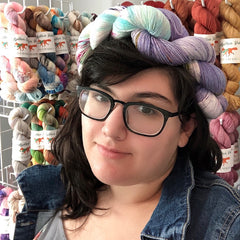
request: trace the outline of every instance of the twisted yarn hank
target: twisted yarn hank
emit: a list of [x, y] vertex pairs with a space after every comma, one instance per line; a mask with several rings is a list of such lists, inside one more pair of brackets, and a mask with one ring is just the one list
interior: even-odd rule
[[[1, 83], [1, 97], [6, 100], [9, 100], [14, 101], [15, 99], [15, 92], [19, 90], [18, 89], [17, 83], [14, 77], [11, 72], [11, 66], [9, 60], [6, 55], [0, 55], [0, 77], [2, 82]], [[4, 36], [5, 35], [7, 35], [8, 30], [7, 32], [8, 21], [5, 16], [4, 14], [4, 10], [6, 5], [6, 3], [0, 3], [0, 34]], [[8, 43], [6, 42], [5, 41], [4, 45], [7, 51], [7, 49]]]
[[190, 34], [191, 32], [189, 26], [189, 22], [191, 22], [191, 11], [189, 11], [189, 7], [190, 9], [192, 5], [190, 5], [189, 1], [185, 0], [169, 0], [165, 2], [164, 9], [166, 9], [173, 12], [174, 13], [178, 16], [182, 23], [185, 27], [189, 33]]
[[[23, 57], [16, 57], [14, 56], [10, 58], [11, 69], [14, 76], [18, 83], [18, 87], [21, 92], [17, 92], [15, 96], [16, 96], [17, 101], [34, 99], [36, 101], [40, 99], [42, 95], [40, 91], [37, 88], [39, 82], [39, 78], [37, 72], [33, 70], [29, 64], [30, 63], [29, 58]], [[24, 20], [25, 14], [24, 8], [21, 4], [14, 2], [10, 2], [5, 6], [4, 13], [9, 22], [8, 27], [10, 33], [15, 34], [19, 34], [25, 38], [27, 38], [26, 31], [26, 25]], [[15, 43], [19, 49], [24, 46], [17, 42]], [[20, 15], [19, 12], [23, 12]]]
[[43, 103], [38, 106], [37, 113], [38, 119], [42, 121], [43, 125], [43, 128], [47, 134], [44, 135], [45, 141], [45, 143], [46, 141], [48, 146], [45, 145], [43, 152], [43, 156], [47, 163], [54, 165], [56, 165], [59, 163], [57, 162], [56, 162], [52, 153], [51, 152], [51, 146], [49, 146], [53, 140], [54, 137], [56, 136], [58, 127], [58, 122], [56, 118], [55, 117], [55, 109], [53, 105], [54, 104], [47, 103]]
[[12, 149], [12, 164], [15, 176], [16, 177], [18, 176], [20, 172], [27, 168], [29, 164], [31, 159], [30, 150], [30, 138], [31, 134], [30, 127], [31, 118], [31, 114], [26, 108], [18, 107], [13, 109], [10, 113], [8, 118], [8, 122], [10, 126], [13, 130]]
[[[236, 0], [228, 0], [229, 5], [228, 3], [227, 5], [224, 0], [220, 4], [220, 16], [222, 20], [222, 29], [224, 36], [224, 38], [240, 38], [240, 2]], [[227, 78], [227, 84], [226, 89], [224, 93], [224, 95], [228, 102], [228, 106], [227, 111], [232, 111], [237, 110], [240, 106], [240, 100], [239, 96], [235, 95], [236, 91], [238, 90], [240, 77], [239, 79], [239, 70], [240, 64], [236, 64], [232, 63], [233, 64], [222, 64], [222, 69], [224, 72]]]
[[[52, 22], [53, 32], [55, 36], [59, 35], [63, 36], [64, 40], [63, 38], [62, 42], [55, 42], [55, 44], [56, 48], [61, 47], [61, 44], [67, 45], [67, 43], [66, 36], [64, 35], [66, 32], [67, 27], [65, 25], [62, 19], [64, 16], [63, 12], [60, 9], [56, 8], [55, 8], [50, 10], [53, 15], [52, 17], [51, 24]], [[69, 52], [67, 52], [63, 54], [57, 54], [56, 52], [56, 60], [55, 62], [57, 67], [60, 69], [59, 73], [58, 77], [59, 76], [64, 88], [67, 86], [68, 81], [68, 77], [66, 73], [67, 69], [68, 69], [67, 65], [70, 59], [70, 57]]]
[[196, 22], [194, 28], [194, 32], [198, 34], [213, 34], [217, 32], [221, 27], [220, 26], [221, 24], [219, 18], [219, 7], [221, 0], [212, 1], [210, 0], [204, 0], [204, 6], [202, 5], [202, 1], [200, 0], [196, 0], [193, 5], [192, 10], [192, 16], [195, 20]]
[[[224, 112], [217, 118], [210, 121], [209, 126], [210, 131], [213, 138], [218, 144], [221, 149], [231, 149], [232, 152], [233, 150], [233, 144], [236, 142], [235, 133], [234, 133], [236, 129], [239, 125], [239, 117], [238, 113], [234, 112]], [[238, 175], [236, 171], [232, 165], [232, 168], [230, 169], [226, 172], [217, 172], [216, 174], [227, 181], [227, 182], [233, 186], [236, 181], [237, 181], [238, 177]], [[223, 159], [223, 168], [225, 163], [226, 159]]]
[[[41, 54], [40, 55], [40, 61], [38, 69], [38, 72], [41, 79], [45, 88], [45, 91], [50, 94], [55, 94], [61, 92], [64, 88], [61, 82], [59, 77], [56, 72], [56, 67], [54, 62], [56, 61], [56, 54], [55, 49], [54, 51]], [[44, 32], [48, 32], [46, 31], [52, 32], [52, 27], [51, 23], [52, 15], [48, 7], [42, 5], [35, 8], [33, 11], [34, 20], [35, 20], [37, 24], [36, 27], [36, 32], [39, 33]], [[43, 43], [44, 45], [44, 40]]]
[[[208, 106], [203, 109], [208, 118], [215, 118], [226, 109], [226, 99], [221, 95], [226, 85], [226, 79], [224, 73], [213, 64], [216, 58], [215, 52], [212, 46], [204, 40], [200, 38], [189, 36], [187, 31], [183, 26], [179, 18], [173, 13], [165, 9], [158, 9], [148, 6], [139, 6], [135, 5], [127, 8], [116, 8], [108, 10], [99, 15], [96, 20], [84, 28], [79, 37], [78, 48], [76, 55], [79, 73], [81, 73], [82, 64], [91, 52], [101, 41], [111, 34], [115, 38], [120, 38], [131, 35], [133, 43], [140, 52], [148, 57], [161, 63], [168, 64], [174, 66], [186, 64], [186, 67], [193, 76], [197, 76], [197, 79], [200, 85], [199, 92], [203, 87], [208, 94], [199, 94], [201, 97], [202, 106]], [[175, 27], [175, 21], [178, 26], [181, 24], [180, 28]], [[210, 96], [215, 101], [209, 101]], [[197, 70], [193, 67], [197, 66]], [[152, 16], [150, 21], [150, 16]]]
[[[39, 105], [42, 100], [41, 101], [34, 103], [29, 106], [28, 109], [31, 113], [32, 114], [31, 127], [31, 150], [30, 150], [32, 158], [31, 161], [33, 165], [38, 164], [42, 164], [44, 161], [42, 144], [43, 138], [43, 132], [42, 122], [38, 119], [37, 114], [37, 109]], [[41, 134], [36, 134], [35, 132], [39, 132]]]

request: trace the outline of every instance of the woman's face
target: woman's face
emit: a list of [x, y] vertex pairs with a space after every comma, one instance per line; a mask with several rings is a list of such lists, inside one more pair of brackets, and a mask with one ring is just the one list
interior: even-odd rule
[[[117, 103], [114, 109], [105, 121], [96, 121], [82, 115], [82, 131], [84, 148], [91, 168], [95, 176], [102, 182], [108, 185], [116, 185], [123, 186], [147, 183], [163, 179], [169, 174], [173, 167], [176, 159], [177, 151], [177, 146], [181, 147], [185, 146], [192, 131], [181, 127], [181, 123], [178, 116], [169, 118], [162, 132], [158, 135], [154, 137], [148, 137], [135, 134], [128, 130], [125, 125], [123, 118], [123, 105]], [[178, 105], [172, 91], [169, 78], [163, 70], [157, 69], [149, 69], [141, 72], [121, 83], [114, 85], [108, 86], [108, 89], [92, 86], [94, 88], [99, 89], [109, 94], [115, 99], [127, 102], [143, 102], [151, 104], [171, 112], [178, 112]]]

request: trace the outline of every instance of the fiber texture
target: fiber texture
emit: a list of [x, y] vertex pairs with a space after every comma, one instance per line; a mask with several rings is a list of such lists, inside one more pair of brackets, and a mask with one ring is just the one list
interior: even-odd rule
[[10, 58], [11, 71], [18, 84], [18, 88], [20, 92], [15, 93], [16, 101], [27, 101], [31, 100], [38, 101], [42, 96], [41, 92], [37, 88], [39, 82], [39, 78], [37, 72], [33, 70], [29, 64], [29, 57], [25, 55], [18, 57], [14, 51], [23, 52], [28, 50], [28, 43], [22, 43], [18, 38], [27, 38], [26, 32], [25, 13], [24, 9], [22, 5], [16, 2], [9, 2], [4, 9], [4, 13], [9, 22], [8, 27], [8, 33], [12, 35], [12, 37], [17, 37], [17, 39], [14, 43], [14, 47], [11, 51], [12, 55]]
[[163, 8], [173, 12], [174, 13], [179, 17], [182, 23], [186, 28], [189, 34], [189, 35], [193, 35], [193, 28], [195, 23], [192, 18], [191, 10], [193, 5], [193, 2], [186, 0], [167, 0]]
[[[48, 51], [41, 54], [40, 55], [39, 59], [40, 63], [39, 62], [38, 72], [41, 79], [45, 88], [45, 91], [49, 94], [55, 94], [60, 92], [63, 91], [64, 87], [57, 73], [57, 69], [55, 64], [56, 60], [56, 53], [55, 49]], [[49, 8], [46, 6], [42, 5], [35, 8], [33, 12], [34, 19], [36, 22], [36, 32], [39, 33], [44, 33], [48, 32], [49, 33], [53, 31], [51, 22], [52, 18], [52, 15]], [[44, 38], [46, 39], [39, 40], [40, 48], [44, 49], [49, 43], [50, 42], [55, 41], [51, 38]]]
[[[228, 4], [223, 0], [222, 0], [220, 6], [220, 14], [222, 21], [222, 29], [224, 36], [224, 38], [240, 38], [240, 1], [236, 0], [228, 0]], [[224, 95], [228, 102], [228, 106], [227, 110], [232, 111], [237, 110], [240, 106], [240, 100], [239, 96], [235, 95], [239, 87], [240, 75], [239, 69], [240, 65], [239, 63], [237, 64], [231, 63], [233, 64], [222, 64], [222, 70], [223, 70], [225, 74], [227, 79], [227, 83], [226, 88], [224, 92]]]
[[[6, 100], [9, 100], [14, 101], [15, 99], [15, 92], [19, 90], [18, 89], [17, 83], [14, 77], [11, 72], [11, 67], [9, 59], [6, 55], [6, 54], [8, 50], [8, 42], [7, 40], [2, 43], [5, 50], [1, 56], [0, 54], [0, 68], [1, 88], [1, 97]], [[6, 3], [0, 3], [0, 32], [1, 36], [7, 36], [8, 34], [8, 21], [5, 16], [4, 13], [4, 9], [6, 5]]]
[[[217, 172], [217, 175], [221, 177], [227, 181], [227, 182], [233, 186], [236, 181], [237, 181], [238, 177], [238, 175], [234, 167], [234, 148], [234, 144], [237, 144], [237, 149], [238, 147], [238, 137], [236, 133], [238, 127], [240, 122], [239, 121], [239, 114], [235, 111], [231, 112], [225, 112], [221, 114], [218, 118], [211, 120], [209, 126], [211, 134], [214, 140], [216, 141], [223, 152], [223, 166], [222, 164], [223, 169], [221, 171]], [[225, 164], [229, 161], [230, 161], [229, 155], [225, 156], [224, 154], [224, 150], [228, 150], [231, 154], [231, 164], [232, 164], [231, 168], [225, 168]], [[239, 160], [237, 159], [236, 159], [237, 162]], [[235, 156], [236, 157], [238, 158], [238, 156]]]
[[[105, 11], [101, 14], [91, 23], [84, 28], [79, 37], [78, 48], [76, 56], [79, 74], [81, 74], [82, 64], [96, 46], [111, 34], [113, 38], [121, 38], [131, 36], [133, 43], [140, 52], [150, 58], [162, 63], [174, 66], [181, 65], [185, 65], [191, 74], [198, 80], [199, 84], [197, 96], [199, 104], [208, 118], [212, 119], [217, 117], [226, 110], [227, 102], [222, 94], [226, 85], [226, 78], [221, 69], [214, 65], [216, 57], [213, 47], [203, 39], [189, 35], [186, 29], [182, 24], [180, 19], [171, 11], [164, 9], [157, 9], [153, 7], [142, 5], [143, 6], [134, 5], [126, 8], [122, 7], [111, 8]], [[150, 18], [149, 16], [155, 16]]]
[[31, 143], [30, 136], [31, 138], [30, 123], [32, 118], [31, 114], [26, 108], [18, 107], [13, 109], [10, 113], [8, 118], [8, 122], [10, 126], [13, 130], [12, 147], [12, 164], [15, 176], [16, 177], [18, 176], [20, 172], [27, 168], [29, 164], [31, 159], [30, 150], [30, 141]]

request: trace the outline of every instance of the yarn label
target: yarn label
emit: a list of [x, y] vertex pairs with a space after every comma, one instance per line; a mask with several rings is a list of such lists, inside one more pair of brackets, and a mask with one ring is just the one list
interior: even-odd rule
[[44, 149], [48, 150], [52, 150], [51, 149], [52, 142], [56, 136], [58, 132], [57, 128], [56, 130], [44, 130]]
[[30, 139], [26, 141], [18, 141], [14, 139], [12, 139], [12, 158], [13, 160], [24, 161], [29, 160], [31, 158], [30, 147]]
[[216, 172], [220, 173], [225, 173], [230, 172], [232, 167], [233, 167], [234, 162], [233, 157], [232, 148], [227, 148], [229, 149], [221, 149], [222, 155], [223, 161], [222, 159], [222, 164], [221, 168]]
[[70, 51], [71, 55], [75, 56], [76, 54], [78, 42], [78, 36], [71, 36], [70, 39]]
[[37, 42], [39, 53], [55, 53], [55, 49], [54, 36], [53, 32], [47, 31], [45, 32], [37, 32], [36, 34], [37, 38]]
[[67, 54], [69, 53], [68, 48], [67, 42], [66, 38], [64, 34], [59, 34], [61, 35], [55, 35], [54, 38], [55, 43], [56, 55]]
[[8, 46], [9, 44], [9, 49], [11, 49], [8, 54], [10, 53], [11, 57], [29, 58], [29, 53], [28, 38], [26, 35], [20, 34], [10, 34], [9, 37]]
[[220, 44], [220, 58], [221, 64], [229, 64], [240, 63], [240, 38], [231, 38], [227, 39], [221, 39]]
[[30, 37], [28, 38], [29, 48], [29, 57], [32, 58], [38, 58], [38, 51], [37, 38], [35, 37]]
[[0, 234], [9, 234], [10, 232], [10, 217], [8, 216], [4, 216], [0, 215], [0, 226], [1, 226], [0, 230]]
[[239, 148], [238, 150], [239, 145], [238, 147], [238, 142], [236, 142], [236, 144], [235, 142], [233, 146], [234, 152], [234, 165], [239, 163], [239, 150], [238, 152]]
[[40, 150], [44, 149], [44, 131], [33, 131], [32, 129], [31, 134], [31, 149], [36, 150]]
[[223, 32], [216, 32], [216, 36], [214, 48], [215, 48], [216, 56], [219, 56], [220, 54], [220, 42], [223, 36]]
[[195, 32], [194, 36], [197, 37], [199, 37], [204, 39], [211, 44], [211, 46], [215, 49], [216, 34], [196, 34]]
[[8, 52], [8, 37], [7, 32], [3, 32], [5, 33], [1, 33], [0, 36], [0, 56], [6, 56], [8, 55], [7, 50]]

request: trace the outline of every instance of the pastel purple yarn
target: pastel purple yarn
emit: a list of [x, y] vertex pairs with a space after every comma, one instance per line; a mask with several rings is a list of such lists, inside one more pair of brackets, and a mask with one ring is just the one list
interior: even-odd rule
[[222, 113], [226, 111], [228, 103], [227, 102], [226, 98], [222, 95], [217, 96], [215, 95], [210, 91], [204, 88], [198, 87], [197, 90], [196, 95], [198, 103], [201, 108], [205, 114], [208, 119], [214, 119], [221, 115]]
[[[173, 66], [177, 66], [182, 65], [195, 77], [199, 84], [197, 92], [197, 98], [201, 107], [208, 118], [215, 118], [225, 111], [227, 106], [227, 100], [221, 95], [224, 91], [226, 87], [226, 78], [221, 69], [214, 65], [216, 58], [215, 50], [205, 39], [198, 37], [190, 36], [177, 15], [166, 9], [155, 9], [150, 6], [141, 6], [134, 5], [127, 8], [121, 9], [111, 9], [104, 12], [97, 17], [95, 21], [88, 25], [79, 36], [78, 49], [76, 56], [79, 74], [81, 74], [82, 65], [93, 49], [100, 43], [110, 35], [114, 38], [119, 39], [131, 35], [132, 41], [138, 50], [144, 55], [157, 62]], [[151, 14], [152, 18], [148, 18]]]
[[190, 35], [184, 26], [181, 21], [174, 12], [170, 11], [166, 9], [159, 9], [167, 18], [169, 20], [171, 29], [171, 36], [169, 40], [170, 41], [180, 38], [185, 37]]
[[214, 48], [203, 39], [192, 36], [185, 36], [187, 37], [177, 39], [171, 42], [160, 38], [157, 38], [151, 35], [145, 30], [137, 29], [131, 33], [132, 39], [137, 48], [140, 52], [158, 62], [174, 66], [182, 65], [194, 60], [201, 61], [205, 61], [210, 63], [214, 63], [215, 59], [215, 52]]

